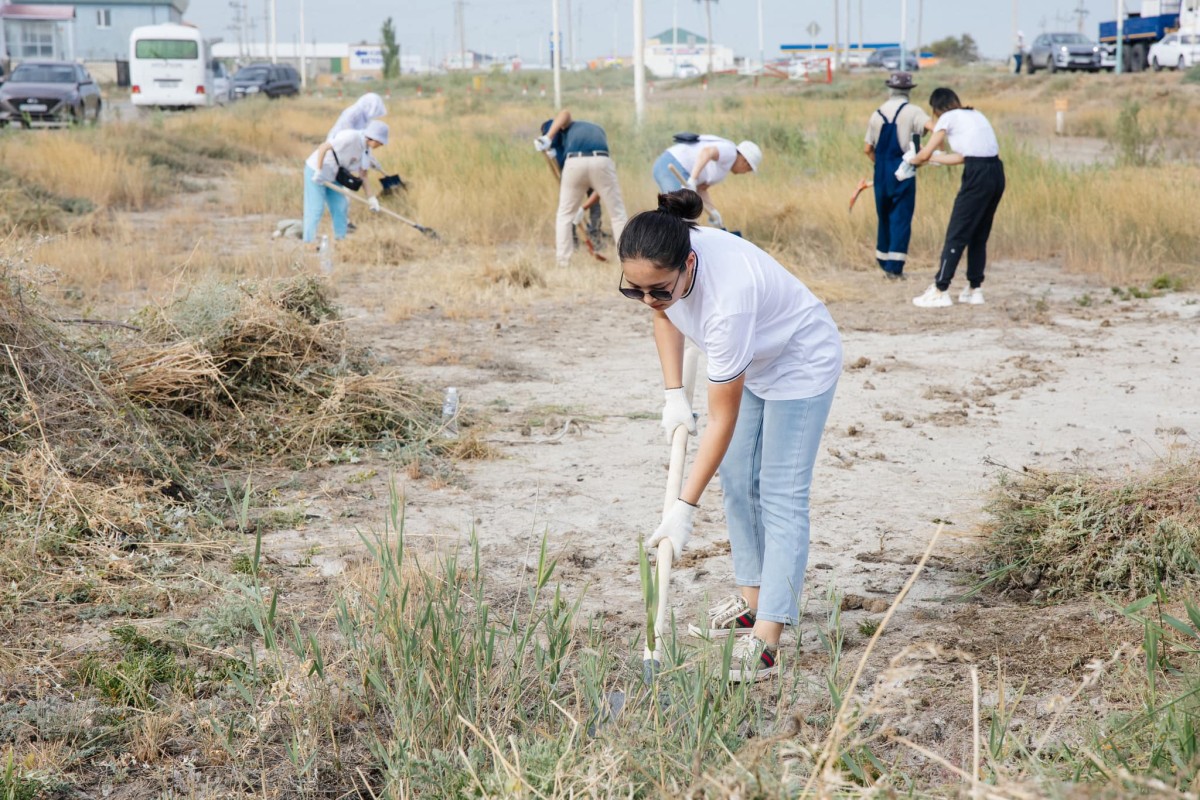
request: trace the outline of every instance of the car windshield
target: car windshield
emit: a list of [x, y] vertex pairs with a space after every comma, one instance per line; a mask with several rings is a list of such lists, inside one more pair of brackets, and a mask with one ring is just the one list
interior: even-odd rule
[[54, 65], [21, 65], [14, 70], [10, 79], [12, 83], [75, 83], [75, 71], [73, 67], [65, 65], [60, 66]]
[[1090, 40], [1080, 34], [1071, 34], [1052, 34], [1051, 39], [1052, 43], [1057, 44], [1067, 44], [1065, 45], [1077, 44], [1084, 45], [1091, 44]]
[[258, 68], [245, 68], [238, 71], [235, 76], [235, 80], [240, 81], [257, 81], [266, 80], [269, 71], [265, 68]]

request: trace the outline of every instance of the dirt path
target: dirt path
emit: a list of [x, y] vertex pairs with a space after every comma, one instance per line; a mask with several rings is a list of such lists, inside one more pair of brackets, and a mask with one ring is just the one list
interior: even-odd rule
[[[924, 636], [946, 612], [938, 599], [959, 592], [972, 577], [962, 571], [991, 489], [1002, 469], [1083, 467], [1115, 471], [1144, 466], [1180, 443], [1195, 445], [1200, 425], [1200, 296], [1184, 294], [1122, 300], [1108, 289], [1046, 264], [1002, 263], [990, 270], [986, 306], [923, 311], [909, 304], [924, 282], [891, 284], [863, 272], [846, 278], [862, 284], [862, 299], [830, 306], [845, 339], [846, 367], [823, 444], [813, 491], [813, 535], [807, 593], [809, 619], [823, 619], [829, 589], [887, 602], [898, 591], [940, 519], [947, 524], [934, 561], [899, 617], [898, 638]], [[546, 305], [501, 319], [455, 320], [428, 317], [391, 325], [367, 310], [376, 287], [367, 281], [338, 287], [354, 326], [383, 359], [436, 386], [458, 386], [464, 403], [492, 421], [489, 439], [502, 458], [466, 464], [460, 487], [395, 475], [405, 499], [407, 540], [421, 549], [464, 545], [473, 529], [499, 595], [517, 596], [527, 584], [543, 535], [559, 564], [556, 576], [570, 597], [585, 591], [584, 610], [607, 617], [616, 632], [635, 631], [641, 618], [635, 542], [653, 528], [661, 506], [668, 452], [657, 420], [662, 395], [647, 312], [615, 295], [572, 306]], [[304, 505], [310, 519], [302, 528], [271, 532], [266, 544], [273, 559], [333, 575], [363, 555], [358, 531], [381, 528], [390, 479], [373, 463], [330, 466], [283, 495], [286, 503]], [[730, 590], [731, 574], [718, 487], [704, 497], [694, 540], [674, 580], [676, 612], [683, 621], [694, 619], [709, 597]]]

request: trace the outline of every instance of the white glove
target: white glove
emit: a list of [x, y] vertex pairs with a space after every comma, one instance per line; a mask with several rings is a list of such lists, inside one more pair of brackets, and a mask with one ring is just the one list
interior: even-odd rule
[[723, 220], [719, 212], [715, 208], [708, 211], [708, 220], [711, 226], [718, 228], [723, 228]]
[[541, 152], [548, 150], [550, 148], [552, 141], [548, 136], [543, 135], [534, 140], [534, 146], [536, 151]]
[[675, 429], [681, 424], [686, 426], [689, 434], [695, 435], [697, 431], [696, 420], [682, 387], [664, 390], [664, 405], [661, 424], [665, 431], [668, 443], [672, 441]]
[[586, 208], [580, 207], [576, 213], [573, 219], [573, 225], [577, 226], [584, 223], [586, 216], [587, 212]]
[[916, 173], [916, 168], [906, 160], [897, 168], [894, 174], [896, 179], [899, 181], [904, 181], [913, 178]]
[[914, 143], [910, 142], [908, 149], [902, 156], [902, 160], [906, 163], [911, 165], [917, 154], [916, 148]]
[[324, 179], [319, 171], [314, 171], [311, 180], [314, 184], [321, 185], [325, 183]]
[[681, 558], [684, 547], [690, 539], [694, 525], [694, 517], [697, 507], [692, 505], [681, 499], [677, 499], [653, 534], [646, 541], [647, 549], [654, 549], [664, 539], [669, 539], [673, 546], [675, 560]]
[[698, 191], [698, 185], [695, 179], [689, 177], [685, 184], [684, 188], [688, 189], [692, 191]]
[[380, 204], [377, 197], [371, 196], [373, 197], [368, 198], [368, 206], [371, 211], [377, 213], [380, 211]]

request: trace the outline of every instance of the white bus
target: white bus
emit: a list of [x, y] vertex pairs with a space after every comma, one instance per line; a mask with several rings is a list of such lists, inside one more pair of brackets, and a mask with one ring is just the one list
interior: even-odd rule
[[214, 105], [227, 101], [228, 86], [224, 86], [225, 97], [220, 96], [216, 90], [214, 67], [207, 44], [198, 28], [189, 25], [173, 24], [161, 24], [135, 28], [131, 33], [129, 65], [132, 103], [136, 107], [167, 108], [182, 108]]

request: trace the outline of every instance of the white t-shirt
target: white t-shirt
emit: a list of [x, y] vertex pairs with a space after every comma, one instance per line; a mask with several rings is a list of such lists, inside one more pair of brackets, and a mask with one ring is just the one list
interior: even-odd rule
[[323, 164], [317, 164], [317, 154], [319, 150], [313, 152], [306, 161], [307, 166], [320, 173], [322, 179], [328, 182], [334, 182], [339, 163], [354, 174], [365, 168], [364, 159], [368, 151], [365, 134], [357, 130], [345, 130], [335, 135], [330, 143], [337, 157], [332, 153], [326, 155]]
[[941, 115], [935, 126], [935, 131], [946, 131], [949, 144], [953, 151], [967, 157], [990, 157], [999, 155], [999, 146], [993, 129], [984, 115], [972, 109], [954, 109]]
[[684, 166], [684, 178], [689, 177], [697, 161], [701, 150], [711, 146], [717, 147], [718, 159], [707, 162], [697, 179], [698, 184], [714, 185], [722, 181], [730, 172], [738, 155], [736, 145], [731, 141], [712, 135], [701, 135], [697, 143], [677, 143], [666, 150]]
[[842, 368], [842, 347], [839, 332], [825, 306], [800, 281], [764, 251], [741, 238], [719, 229], [701, 227], [691, 233], [691, 245], [697, 256], [696, 278], [689, 292], [664, 312], [673, 324], [708, 356], [708, 379], [714, 383], [726, 383], [745, 373], [745, 386], [757, 396], [766, 400], [804, 399], [822, 394], [836, 383]]

